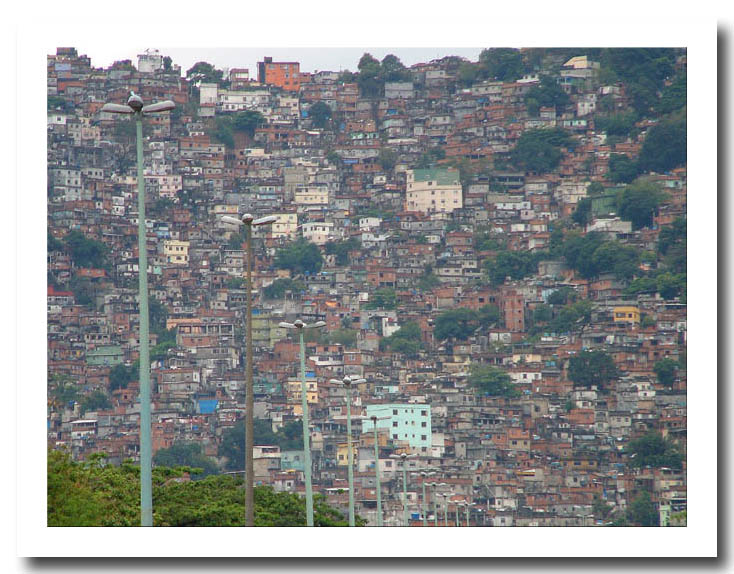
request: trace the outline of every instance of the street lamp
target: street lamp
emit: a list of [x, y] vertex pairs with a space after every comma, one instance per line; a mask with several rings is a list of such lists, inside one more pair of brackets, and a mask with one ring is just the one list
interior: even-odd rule
[[444, 526], [447, 527], [448, 525], [448, 497], [452, 494], [448, 493], [440, 493], [440, 494], [444, 499]]
[[354, 497], [353, 462], [351, 422], [351, 390], [353, 385], [366, 382], [366, 379], [360, 378], [353, 378], [349, 376], [345, 376], [342, 380], [332, 379], [329, 381], [335, 384], [343, 384], [346, 389], [347, 419], [347, 435], [348, 477], [349, 499], [349, 526], [354, 528], [355, 524]]
[[139, 306], [140, 363], [139, 367], [140, 421], [141, 498], [141, 526], [153, 526], [152, 489], [152, 463], [150, 385], [149, 332], [149, 317], [147, 271], [147, 243], [145, 223], [145, 193], [143, 169], [142, 116], [171, 110], [175, 108], [174, 102], [167, 100], [143, 106], [142, 98], [131, 91], [126, 105], [111, 103], [104, 104], [100, 111], [108, 113], [134, 115], [136, 123], [137, 179], [138, 194]]
[[375, 468], [376, 476], [376, 489], [377, 511], [377, 526], [382, 526], [382, 516], [381, 493], [379, 466], [378, 432], [377, 423], [378, 420], [387, 420], [392, 417], [386, 416], [380, 417], [373, 415], [369, 417], [373, 423], [374, 433]]
[[463, 504], [465, 506], [466, 512], [466, 526], [469, 527], [470, 525], [470, 509], [474, 504], [468, 501]]
[[220, 219], [224, 222], [240, 226], [244, 225], [247, 229], [246, 248], [247, 252], [246, 287], [246, 380], [245, 392], [246, 394], [245, 449], [245, 526], [254, 526], [254, 403], [252, 335], [252, 247], [251, 243], [252, 227], [274, 223], [278, 218], [274, 216], [268, 216], [257, 219], [247, 212], [240, 219], [229, 216], [224, 216]]
[[439, 495], [435, 489], [439, 486], [444, 486], [447, 484], [442, 482], [437, 482], [433, 482], [428, 485], [433, 487], [433, 493], [432, 500], [433, 498], [434, 521], [434, 526], [438, 526], [438, 510], [437, 499]]
[[304, 457], [306, 490], [307, 526], [313, 526], [313, 502], [311, 457], [310, 448], [309, 417], [307, 402], [307, 391], [305, 369], [305, 350], [303, 334], [305, 329], [321, 328], [327, 324], [323, 321], [318, 321], [312, 324], [307, 324], [299, 319], [293, 323], [283, 322], [279, 323], [279, 327], [298, 331], [300, 340], [301, 395], [302, 395]]
[[426, 477], [436, 474], [432, 472], [422, 471], [419, 473], [414, 473], [421, 476], [422, 496], [421, 508], [422, 516], [422, 523], [423, 527], [427, 526], [427, 517], [426, 492], [425, 488], [426, 484]]
[[409, 526], [408, 520], [407, 501], [407, 486], [406, 463], [406, 458], [412, 458], [416, 455], [409, 455], [405, 453], [401, 453], [400, 455], [390, 455], [391, 459], [392, 458], [400, 459], [402, 463], [403, 479], [403, 518], [404, 526]]

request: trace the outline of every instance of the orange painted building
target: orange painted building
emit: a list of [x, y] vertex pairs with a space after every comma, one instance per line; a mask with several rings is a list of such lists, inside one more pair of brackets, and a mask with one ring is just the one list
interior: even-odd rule
[[299, 91], [301, 78], [300, 69], [300, 63], [296, 62], [273, 62], [271, 57], [265, 57], [263, 62], [258, 62], [258, 82], [265, 84], [276, 86], [288, 91]]

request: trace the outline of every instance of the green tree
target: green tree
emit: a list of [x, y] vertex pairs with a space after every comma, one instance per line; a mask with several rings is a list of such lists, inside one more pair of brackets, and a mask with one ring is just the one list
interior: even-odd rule
[[624, 219], [632, 222], [633, 229], [637, 230], [652, 225], [654, 214], [665, 197], [665, 195], [656, 183], [643, 178], [639, 178], [627, 186], [619, 195], [617, 199], [617, 209], [620, 216]]
[[[254, 444], [279, 446], [283, 450], [298, 450], [303, 448], [303, 434], [301, 421], [290, 421], [277, 431], [273, 433], [271, 421], [264, 419], [254, 419]], [[226, 468], [230, 470], [242, 470], [245, 466], [245, 432], [244, 421], [240, 420], [234, 426], [224, 430], [217, 454], [227, 458]]]
[[510, 48], [490, 48], [482, 50], [479, 55], [479, 63], [480, 73], [482, 77], [508, 82], [513, 82], [521, 77], [524, 71], [524, 65], [522, 55], [519, 50]]
[[153, 458], [154, 465], [168, 467], [180, 467], [178, 466], [190, 467], [201, 471], [199, 472], [192, 472], [192, 476], [203, 477], [212, 474], [217, 474], [219, 470], [217, 465], [214, 460], [208, 457], [203, 454], [201, 445], [197, 443], [182, 441], [178, 441], [168, 448], [159, 449], [155, 454]]
[[308, 109], [308, 116], [311, 118], [313, 126], [321, 129], [326, 128], [332, 116], [332, 110], [327, 104], [322, 101], [318, 101]]
[[379, 75], [384, 87], [384, 82], [396, 82], [411, 81], [411, 72], [404, 65], [398, 57], [392, 54], [387, 54], [380, 63], [380, 70]]
[[388, 172], [393, 170], [397, 162], [398, 155], [394, 150], [388, 147], [381, 147], [379, 153], [378, 157], [378, 161], [383, 170], [384, 171]]
[[274, 282], [263, 289], [263, 295], [268, 299], [283, 299], [285, 296], [287, 291], [291, 291], [293, 293], [299, 293], [305, 290], [306, 288], [303, 282], [294, 280], [289, 278], [278, 278]]
[[615, 380], [619, 377], [619, 373], [612, 357], [604, 351], [598, 350], [590, 351], [586, 350], [570, 358], [568, 373], [569, 379], [578, 385], [586, 387], [596, 386], [600, 390], [606, 387], [611, 381]]
[[[119, 466], [104, 464], [104, 454], [91, 455], [85, 463], [73, 462], [67, 453], [49, 450], [47, 477], [47, 526], [140, 526], [140, 469], [126, 462]], [[244, 497], [243, 478], [220, 475], [193, 481], [178, 481], [190, 467], [171, 468], [160, 466], [153, 469], [154, 526], [244, 526]], [[295, 493], [276, 493], [271, 487], [257, 486], [254, 493], [255, 515], [255, 526], [306, 526], [305, 499]], [[328, 505], [319, 494], [314, 499], [314, 525], [319, 526], [347, 526], [347, 520], [342, 512]], [[362, 527], [366, 522], [357, 515], [356, 524]]]
[[[555, 107], [559, 113], [569, 103], [570, 99], [568, 95], [560, 86], [555, 79], [549, 76], [543, 76], [539, 85], [532, 86], [525, 96], [525, 102], [530, 109], [531, 103], [533, 107], [539, 109], [539, 107]], [[535, 111], [532, 115], [537, 115], [537, 110]]]
[[684, 73], [676, 76], [672, 83], [663, 89], [659, 104], [657, 106], [657, 111], [661, 114], [669, 114], [680, 110], [686, 107], [687, 103], [687, 75]]
[[638, 118], [636, 112], [632, 111], [624, 113], [615, 113], [608, 115], [598, 115], [595, 119], [595, 126], [598, 131], [604, 132], [609, 136], [628, 137], [632, 131]]
[[98, 389], [82, 398], [80, 402], [82, 412], [85, 413], [91, 411], [105, 410], [111, 408], [111, 404], [106, 393]]
[[63, 241], [58, 240], [48, 229], [47, 234], [47, 252], [49, 253], [55, 251], [63, 251], [64, 247]]
[[500, 396], [510, 398], [517, 397], [521, 394], [512, 381], [511, 377], [504, 371], [496, 367], [479, 364], [472, 364], [470, 368], [470, 375], [468, 379], [469, 385], [485, 396]]
[[351, 329], [338, 329], [328, 333], [330, 343], [339, 344], [349, 348], [353, 348], [356, 346], [357, 338], [357, 330]]
[[668, 358], [663, 358], [655, 363], [653, 369], [656, 374], [658, 381], [662, 384], [668, 387], [672, 387], [675, 381], [676, 373], [679, 365], [678, 361]]
[[477, 314], [473, 310], [463, 307], [459, 307], [442, 312], [436, 317], [434, 331], [434, 335], [437, 340], [446, 340], [451, 338], [455, 338], [461, 340], [465, 340], [471, 336], [479, 326]]
[[592, 201], [588, 198], [584, 198], [577, 201], [576, 208], [572, 215], [572, 220], [583, 228], [591, 221], [592, 215]]
[[485, 329], [490, 327], [495, 324], [499, 323], [500, 317], [499, 307], [494, 304], [487, 304], [480, 307], [477, 311], [477, 320], [480, 327]]
[[586, 300], [581, 300], [563, 306], [551, 322], [549, 326], [552, 331], [558, 333], [566, 333], [571, 332], [590, 322], [592, 303]]
[[564, 286], [552, 292], [547, 298], [547, 302], [552, 305], [564, 305], [575, 300], [576, 294], [574, 290], [570, 287]]
[[686, 297], [687, 279], [686, 273], [676, 274], [668, 272], [660, 273], [656, 278], [656, 285], [657, 291], [664, 299], [669, 300], [678, 297]]
[[133, 381], [137, 380], [138, 375], [135, 366], [128, 367], [121, 363], [111, 367], [109, 375], [109, 384], [110, 382], [109, 390], [112, 391], [123, 388], [127, 388], [128, 384]]
[[361, 96], [365, 98], [376, 98], [380, 96], [384, 84], [380, 81], [381, 69], [380, 62], [369, 53], [365, 53], [360, 59], [358, 65], [359, 74], [357, 78], [357, 82]]
[[380, 351], [390, 350], [391, 352], [404, 354], [409, 357], [415, 357], [423, 347], [421, 339], [421, 331], [419, 325], [415, 322], [411, 321], [404, 324], [398, 330], [388, 337], [383, 337], [380, 341]]
[[511, 159], [515, 166], [530, 172], [545, 173], [553, 170], [559, 165], [562, 155], [561, 148], [569, 145], [572, 140], [569, 134], [561, 128], [528, 129], [521, 135], [511, 153]]
[[656, 467], [667, 467], [679, 470], [682, 469], [683, 456], [675, 445], [669, 440], [664, 439], [660, 433], [652, 431], [637, 439], [630, 441], [628, 447], [628, 451], [630, 455], [630, 464], [635, 467], [643, 467], [647, 466]]
[[639, 162], [640, 172], [651, 172], [663, 173], [680, 166], [685, 166], [687, 161], [687, 129], [686, 116], [683, 112], [677, 117], [667, 119], [649, 129], [640, 151]]
[[260, 112], [252, 110], [247, 110], [245, 111], [236, 113], [231, 120], [231, 129], [235, 131], [246, 133], [249, 137], [253, 137], [256, 129], [265, 123], [265, 117]]
[[537, 272], [538, 256], [532, 252], [524, 251], [503, 251], [498, 253], [494, 259], [487, 260], [484, 265], [490, 280], [493, 285], [499, 285], [503, 283], [506, 277], [517, 280], [522, 279]]
[[223, 79], [223, 71], [217, 69], [211, 64], [207, 62], [201, 61], [194, 64], [186, 73], [187, 80], [193, 84], [206, 83], [220, 83]]
[[479, 74], [479, 70], [476, 64], [469, 62], [463, 62], [459, 67], [457, 78], [460, 86], [465, 87], [471, 87]]
[[107, 258], [109, 253], [109, 248], [102, 242], [96, 240], [88, 239], [84, 234], [77, 230], [73, 230], [68, 233], [64, 239], [64, 242], [73, 262], [77, 267], [92, 268], [109, 269], [110, 266]]
[[365, 307], [367, 309], [382, 309], [391, 310], [397, 308], [397, 296], [395, 290], [389, 287], [384, 287], [376, 290], [371, 295]]
[[659, 526], [659, 514], [648, 492], [643, 491], [631, 502], [627, 518], [630, 522], [638, 526]]
[[612, 182], [617, 183], [628, 183], [634, 180], [638, 174], [638, 165], [625, 154], [611, 154], [609, 161], [609, 177]]
[[320, 271], [323, 263], [323, 258], [320, 250], [317, 245], [301, 238], [284, 248], [277, 251], [275, 258], [275, 266], [280, 269], [288, 269], [294, 272], [303, 274], [316, 273]]

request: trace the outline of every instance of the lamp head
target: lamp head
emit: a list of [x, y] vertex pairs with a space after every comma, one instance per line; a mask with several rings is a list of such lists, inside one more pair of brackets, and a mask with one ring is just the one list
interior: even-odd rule
[[137, 95], [131, 90], [130, 95], [127, 101], [127, 105], [132, 108], [136, 112], [140, 112], [143, 107], [143, 102], [141, 97]]

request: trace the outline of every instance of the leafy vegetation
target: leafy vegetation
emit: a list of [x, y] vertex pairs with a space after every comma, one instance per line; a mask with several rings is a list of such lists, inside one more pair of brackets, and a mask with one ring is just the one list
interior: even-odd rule
[[[278, 446], [283, 450], [303, 450], [303, 430], [301, 421], [292, 421], [287, 423], [276, 432], [273, 432], [270, 420], [260, 419], [254, 419], [254, 443], [260, 445], [269, 445]], [[227, 457], [226, 469], [231, 470], [241, 470], [245, 468], [245, 425], [242, 419], [232, 427], [224, 430], [218, 452], [219, 456]]]
[[[104, 465], [104, 454], [92, 454], [85, 463], [72, 462], [67, 453], [48, 451], [47, 526], [140, 526], [140, 468], [126, 462], [119, 466]], [[154, 467], [153, 472], [153, 526], [244, 526], [244, 505], [245, 491], [242, 478], [220, 475], [194, 481], [182, 480], [188, 468]], [[270, 486], [256, 486], [254, 492], [254, 526], [306, 526], [305, 499], [293, 493], [276, 493]], [[342, 512], [328, 505], [319, 494], [314, 499], [314, 525], [319, 526], [347, 526], [347, 521]], [[356, 517], [356, 524], [361, 527], [366, 523], [361, 517]]]
[[657, 184], [644, 178], [639, 178], [623, 189], [617, 199], [617, 207], [619, 215], [624, 219], [632, 222], [633, 229], [637, 230], [646, 227], [650, 227], [653, 222], [653, 217], [661, 202], [665, 199], [665, 195]]
[[628, 449], [631, 458], [630, 463], [632, 466], [639, 467], [651, 466], [652, 467], [666, 467], [676, 469], [682, 469], [683, 456], [675, 445], [669, 440], [665, 439], [658, 433], [653, 431], [637, 439], [630, 441]]
[[550, 172], [558, 166], [562, 156], [561, 147], [568, 146], [571, 142], [571, 136], [564, 130], [560, 128], [528, 129], [521, 135], [511, 153], [511, 159], [515, 166], [528, 172], [545, 173]]
[[389, 287], [384, 287], [376, 290], [370, 296], [369, 300], [364, 307], [367, 309], [381, 309], [392, 310], [397, 307], [397, 296], [395, 290]]
[[301, 238], [284, 248], [277, 251], [275, 258], [275, 267], [282, 269], [288, 269], [296, 273], [305, 274], [316, 273], [320, 271], [323, 263], [323, 258], [319, 247], [315, 244]]
[[355, 237], [351, 237], [344, 241], [338, 241], [327, 242], [325, 245], [325, 251], [327, 255], [335, 255], [336, 265], [345, 266], [350, 264], [349, 252], [360, 248], [360, 241]]
[[589, 351], [586, 350], [570, 358], [568, 372], [569, 379], [578, 385], [586, 387], [596, 386], [599, 390], [603, 390], [610, 382], [616, 380], [620, 374], [613, 360], [612, 356], [603, 351], [599, 350]]
[[82, 233], [76, 230], [72, 230], [64, 237], [64, 244], [73, 262], [77, 267], [88, 268], [109, 269], [110, 265], [108, 260], [109, 248], [102, 242], [88, 238]]
[[293, 293], [298, 293], [305, 291], [306, 287], [303, 282], [287, 278], [279, 278], [262, 290], [266, 299], [281, 299], [285, 297], [287, 291], [291, 291]]
[[480, 393], [486, 396], [499, 396], [511, 398], [520, 396], [520, 392], [512, 381], [511, 377], [503, 370], [492, 366], [477, 364], [472, 364], [470, 368], [470, 375], [467, 382]]
[[667, 387], [672, 387], [674, 382], [679, 365], [678, 361], [668, 358], [663, 358], [654, 364], [653, 369], [659, 382]]
[[486, 328], [498, 322], [500, 318], [498, 309], [496, 305], [486, 305], [475, 311], [469, 308], [461, 307], [447, 310], [438, 315], [435, 322], [434, 335], [437, 340], [445, 340], [451, 338], [455, 338], [459, 340], [465, 340], [471, 336], [479, 328]]
[[[218, 473], [219, 469], [214, 460], [204, 455], [200, 444], [191, 442], [180, 441], [173, 444], [171, 447], [160, 449], [156, 452], [153, 458], [154, 465], [174, 468], [177, 467], [192, 467], [191, 475], [204, 477], [209, 475]], [[193, 469], [200, 470], [198, 473]]]
[[560, 86], [555, 79], [549, 76], [542, 76], [540, 84], [532, 87], [525, 96], [525, 102], [528, 108], [528, 112], [533, 116], [537, 116], [541, 107], [554, 107], [559, 113], [569, 103], [570, 99], [568, 95]]
[[666, 119], [649, 129], [642, 146], [639, 157], [639, 166], [640, 172], [652, 172], [663, 173], [687, 164], [687, 125], [685, 112], [677, 116]]
[[411, 357], [415, 356], [422, 347], [420, 326], [415, 322], [407, 322], [389, 337], [383, 337], [380, 341], [380, 351], [390, 350], [395, 353], [401, 353]]

